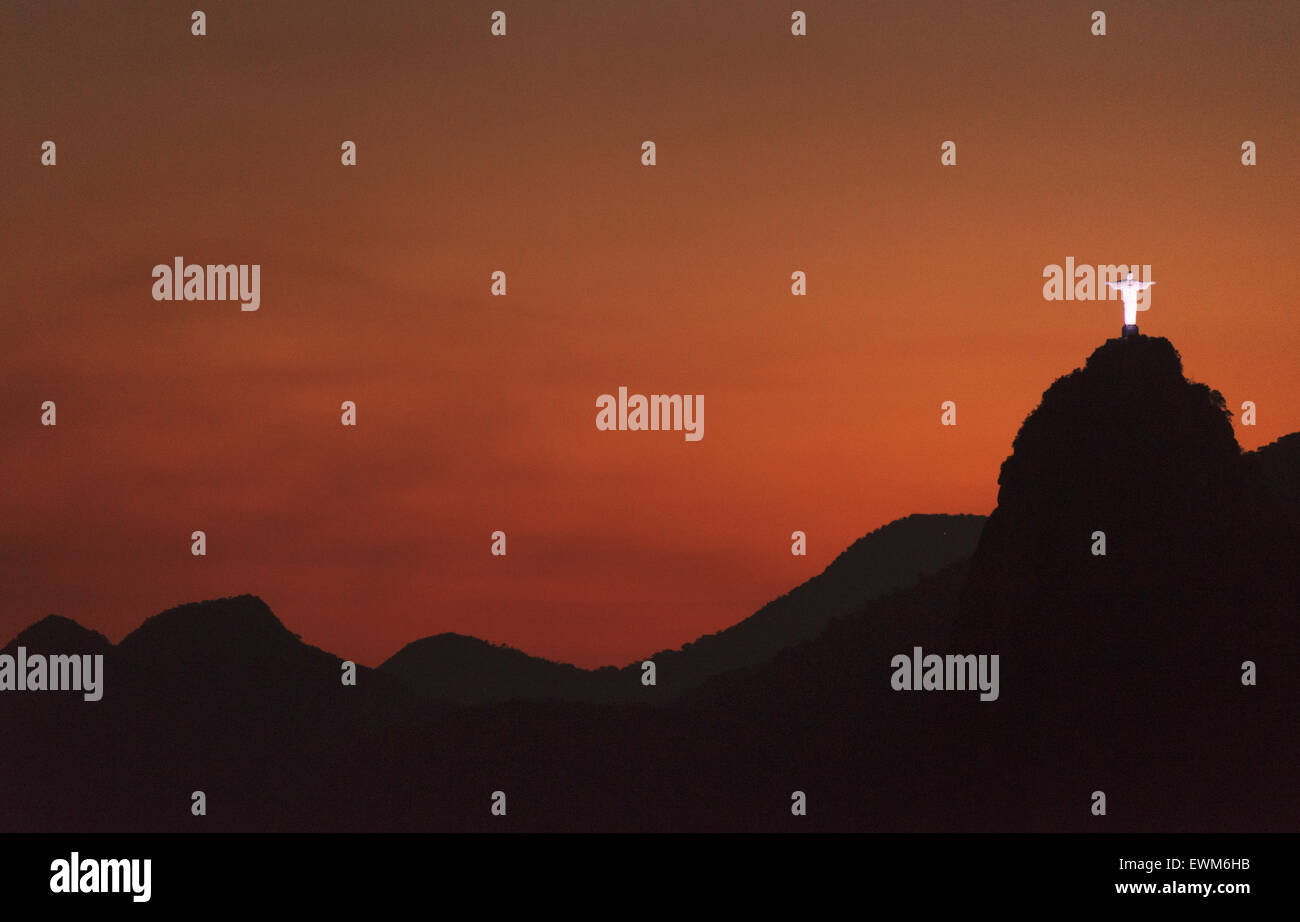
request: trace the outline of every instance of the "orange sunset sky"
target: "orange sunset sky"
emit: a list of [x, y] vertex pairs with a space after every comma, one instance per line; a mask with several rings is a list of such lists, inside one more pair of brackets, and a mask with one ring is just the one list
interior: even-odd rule
[[[1300, 428], [1296, 239], [1300, 173], [1300, 6], [1293, 3], [582, 2], [192, 3], [7, 3], [0, 7], [0, 253], [7, 290], [0, 316], [0, 643], [46, 613], [65, 614], [118, 640], [147, 616], [184, 601], [255, 592], [305, 641], [373, 666], [421, 635], [457, 631], [581, 665], [621, 664], [732, 624], [820, 570], [857, 537], [909, 512], [991, 512], [1000, 462], [1044, 389], [1121, 328], [1119, 302], [1044, 301], [1042, 268], [1057, 262], [1150, 264], [1157, 284], [1141, 330], [1173, 340], [1189, 376], [1222, 390], [1246, 449]], [[261, 264], [261, 307], [151, 299], [151, 268], [180, 256], [191, 262]], [[635, 392], [705, 394], [705, 434], [596, 431], [594, 399], [623, 385]], [[808, 36], [790, 35], [791, 9], [808, 12]], [[792, 530], [808, 532], [808, 557], [790, 556]], [[358, 427], [340, 426], [341, 401], [358, 403]], [[508, 557], [488, 553], [494, 529], [508, 532]], [[508, 272], [508, 296], [488, 294], [494, 269]], [[192, 530], [207, 531], [208, 556], [190, 556]], [[958, 403], [958, 426], [940, 427], [942, 401]], [[508, 35], [489, 35], [492, 10], [507, 12]], [[940, 167], [942, 141], [956, 141], [958, 166]], [[189, 34], [193, 8], [207, 12], [207, 36]], [[1107, 11], [1107, 36], [1089, 33], [1093, 8]], [[340, 165], [341, 141], [357, 142], [357, 167]], [[57, 427], [39, 425], [43, 400], [57, 402]], [[1240, 426], [1242, 401], [1258, 404], [1258, 426]], [[789, 293], [795, 269], [808, 273], [807, 297]], [[1242, 141], [1258, 144], [1258, 166], [1241, 165]], [[57, 167], [39, 163], [44, 140], [57, 142]], [[640, 165], [645, 139], [658, 144], [657, 166]]]

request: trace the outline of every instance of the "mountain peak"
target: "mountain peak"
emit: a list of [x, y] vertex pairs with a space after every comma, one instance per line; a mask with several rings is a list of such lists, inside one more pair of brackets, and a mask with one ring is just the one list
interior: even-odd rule
[[979, 540], [962, 603], [962, 628], [970, 642], [1014, 657], [1017, 667], [1030, 670], [1049, 662], [1063, 667], [1052, 680], [1066, 681], [1065, 663], [1072, 665], [1074, 676], [1105, 673], [1100, 664], [1110, 657], [1136, 658], [1138, 649], [1167, 652], [1212, 627], [1204, 599], [1226, 597], [1247, 538], [1248, 470], [1220, 392], [1184, 377], [1180, 355], [1167, 338], [1140, 336], [1109, 340], [1092, 353], [1084, 367], [1056, 379], [1024, 422], [1000, 471], [998, 503]]
[[60, 615], [50, 614], [23, 630], [2, 649], [8, 652], [22, 646], [33, 652], [68, 653], [86, 654], [104, 652], [112, 646], [106, 637], [98, 632], [84, 627], [74, 620]]
[[1050, 501], [1102, 513], [1111, 505], [1136, 506], [1140, 492], [1144, 504], [1160, 494], [1183, 501], [1187, 490], [1205, 490], [1215, 495], [1235, 488], [1241, 454], [1222, 395], [1208, 386], [1186, 380], [1178, 352], [1166, 338], [1139, 336], [1109, 340], [1092, 353], [1085, 366], [1057, 379], [1046, 391], [1039, 406], [1025, 419], [999, 477], [999, 508]]
[[531, 656], [515, 648], [456, 633], [446, 632], [418, 639], [408, 644], [379, 666], [379, 673], [397, 677], [432, 700], [476, 703], [524, 698], [584, 699], [600, 696], [597, 682], [610, 683], [614, 677], [593, 678], [593, 673], [569, 664], [555, 662]]
[[240, 646], [259, 647], [297, 642], [299, 636], [287, 630], [264, 601], [254, 595], [244, 595], [184, 604], [150, 617], [120, 643], [122, 650], [161, 649], [175, 650], [199, 647], [214, 651]]

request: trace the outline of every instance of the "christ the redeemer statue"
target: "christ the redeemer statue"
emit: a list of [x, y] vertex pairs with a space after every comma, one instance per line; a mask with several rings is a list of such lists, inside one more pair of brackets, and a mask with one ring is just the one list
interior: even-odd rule
[[1156, 283], [1152, 281], [1143, 282], [1134, 279], [1131, 271], [1125, 280], [1117, 282], [1111, 281], [1106, 284], [1112, 288], [1119, 290], [1123, 301], [1124, 315], [1124, 325], [1122, 329], [1122, 336], [1127, 337], [1139, 334], [1136, 317], [1138, 293]]

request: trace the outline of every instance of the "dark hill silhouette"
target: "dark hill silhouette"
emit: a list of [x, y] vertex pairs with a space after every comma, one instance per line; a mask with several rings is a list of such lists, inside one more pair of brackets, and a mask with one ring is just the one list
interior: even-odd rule
[[182, 605], [149, 618], [116, 646], [114, 660], [127, 682], [140, 683], [139, 693], [162, 680], [174, 691], [193, 692], [178, 702], [168, 697], [156, 697], [150, 705], [165, 714], [203, 702], [222, 710], [238, 704], [254, 714], [289, 698], [318, 714], [323, 721], [339, 706], [352, 713], [373, 691], [384, 708], [394, 707], [399, 699], [412, 699], [408, 690], [399, 682], [359, 666], [357, 688], [366, 687], [366, 695], [357, 696], [341, 684], [343, 659], [302, 642], [297, 634], [288, 631], [259, 597], [249, 595]]
[[[832, 622], [819, 636], [783, 651], [769, 662], [725, 674], [666, 709], [519, 702], [456, 712], [428, 727], [385, 733], [335, 766], [339, 777], [370, 776], [369, 797], [331, 807], [328, 777], [303, 800], [292, 826], [377, 829], [622, 829], [1291, 830], [1300, 824], [1300, 796], [1295, 793], [1297, 698], [1293, 679], [1297, 588], [1277, 541], [1300, 520], [1300, 508], [1283, 500], [1299, 472], [1292, 437], [1250, 456], [1240, 453], [1221, 396], [1184, 378], [1178, 354], [1167, 341], [1144, 337], [1102, 345], [1082, 368], [1056, 382], [1026, 421], [1004, 466], [998, 505], [974, 556]], [[893, 691], [890, 658], [915, 646], [938, 653], [996, 653], [1002, 658], [999, 702], [980, 702], [975, 694]], [[439, 779], [440, 790], [411, 796], [410, 763]], [[486, 795], [498, 787], [512, 796], [510, 818], [489, 817]], [[1240, 684], [1241, 660], [1259, 660], [1269, 679], [1251, 688]], [[809, 815], [793, 819], [788, 804], [795, 789], [808, 793]], [[1106, 817], [1091, 814], [1095, 789], [1109, 797]], [[1107, 556], [1091, 554], [1095, 530], [1107, 532]]]
[[612, 667], [593, 671], [532, 656], [516, 649], [453, 633], [443, 633], [411, 642], [382, 664], [379, 669], [406, 682], [411, 688], [434, 699], [473, 704], [519, 699], [550, 698], [562, 700], [618, 700], [629, 696], [621, 690], [626, 680]]
[[455, 634], [435, 635], [411, 643], [378, 667], [435, 700], [479, 704], [516, 699], [554, 699], [612, 703], [638, 701], [661, 705], [728, 671], [760, 665], [788, 647], [818, 635], [834, 619], [861, 607], [865, 603], [935, 572], [972, 553], [984, 522], [982, 515], [917, 515], [896, 520], [857, 540], [820, 573], [733, 626], [685, 644], [681, 649], [654, 652], [658, 685], [652, 689], [641, 686], [641, 659], [620, 669], [587, 670], [534, 657], [514, 649]]
[[22, 631], [8, 643], [0, 651], [12, 655], [20, 645], [35, 653], [59, 653], [71, 651], [87, 654], [105, 653], [113, 646], [104, 635], [84, 627], [72, 619], [57, 615], [49, 615]]
[[[17, 647], [25, 647], [27, 655], [104, 655], [103, 683], [106, 699], [88, 703], [80, 692], [0, 692], [0, 738], [5, 740], [4, 755], [0, 759], [0, 791], [4, 791], [7, 815], [0, 819], [0, 828], [44, 830], [88, 821], [89, 804], [58, 795], [60, 789], [85, 783], [77, 766], [93, 765], [111, 757], [120, 723], [116, 715], [107, 715], [104, 708], [114, 698], [107, 693], [113, 678], [113, 646], [104, 636], [62, 616], [49, 615], [22, 631], [0, 650], [4, 654], [16, 656]], [[102, 777], [92, 780], [98, 796], [103, 796]]]
[[[0, 700], [0, 732], [26, 745], [0, 768], [0, 781], [23, 793], [0, 823], [6, 829], [190, 829], [199, 819], [188, 815], [189, 793], [203, 789], [215, 807], [202, 829], [271, 828], [300, 797], [303, 784], [320, 782], [341, 811], [343, 801], [364, 803], [365, 796], [340, 796], [353, 782], [320, 769], [356, 745], [368, 752], [372, 735], [400, 734], [439, 718], [458, 730], [438, 746], [442, 758], [473, 763], [472, 710], [449, 714], [451, 699], [590, 697], [594, 702], [659, 692], [663, 703], [739, 662], [752, 667], [770, 659], [785, 628], [794, 642], [825, 627], [840, 610], [970, 551], [983, 519], [977, 516], [913, 516], [879, 529], [852, 545], [823, 573], [765, 607], [746, 625], [656, 657], [677, 659], [689, 668], [670, 668], [657, 689], [641, 687], [639, 665], [588, 672], [468, 638], [444, 635], [411, 644], [377, 671], [359, 667], [356, 689], [339, 684], [341, 659], [302, 642], [259, 599], [248, 595], [179, 606], [149, 618], [115, 647], [65, 618], [48, 618], [22, 636], [47, 635], [58, 653], [106, 649], [105, 699], [92, 707], [67, 696], [29, 696]], [[410, 761], [400, 767], [418, 787], [422, 767]], [[293, 812], [290, 829], [309, 824]], [[362, 771], [362, 786], [378, 779]]]
[[[953, 720], [915, 700], [901, 701], [889, 691], [887, 663], [900, 644], [944, 645], [965, 571], [960, 562], [910, 588], [886, 595], [829, 624], [821, 636], [784, 651], [767, 663], [718, 677], [670, 707], [541, 701], [514, 701], [455, 711], [424, 727], [387, 731], [351, 748], [340, 761], [313, 779], [285, 822], [288, 829], [421, 831], [426, 830], [717, 830], [950, 828], [952, 816], [936, 814], [934, 779], [953, 769], [951, 761], [934, 759], [929, 735], [942, 742]], [[792, 790], [807, 790], [814, 806], [808, 817], [796, 819], [788, 812]], [[486, 807], [491, 790], [508, 793], [509, 816], [491, 818]], [[343, 803], [333, 793], [344, 778], [365, 779]], [[918, 737], [924, 741], [926, 760], [914, 765], [905, 757]]]
[[[1178, 354], [1166, 339], [1139, 336], [1109, 341], [1094, 352], [1085, 367], [1057, 380], [1024, 424], [1001, 471], [998, 504], [981, 537], [963, 599], [963, 638], [980, 647], [1002, 652], [1006, 666], [1038, 682], [1033, 691], [1083, 701], [1121, 678], [1150, 695], [1177, 694], [1191, 682], [1217, 687], [1224, 670], [1236, 670], [1252, 643], [1277, 644], [1278, 610], [1257, 597], [1251, 587], [1294, 599], [1295, 581], [1276, 581], [1265, 564], [1276, 560], [1275, 529], [1261, 540], [1260, 520], [1293, 519], [1297, 508], [1260, 510], [1259, 497], [1276, 491], [1257, 482], [1276, 454], [1268, 451], [1256, 465], [1239, 450], [1221, 394], [1184, 378]], [[1094, 532], [1105, 532], [1106, 556], [1092, 554]]]
[[[706, 635], [677, 651], [663, 651], [653, 656], [661, 683], [665, 677], [685, 690], [730, 671], [760, 665], [794, 644], [819, 636], [832, 621], [861, 609], [863, 605], [935, 573], [971, 555], [985, 523], [984, 516], [914, 514], [890, 523], [857, 540], [818, 575], [764, 606], [756, 614], [716, 634]], [[639, 663], [630, 667], [639, 673]]]
[[[1166, 340], [1141, 337], [1105, 343], [1077, 370], [1054, 383], [1024, 424], [1002, 469], [998, 506], [982, 531], [965, 519], [976, 552], [963, 560], [958, 544], [920, 547], [896, 528], [926, 530], [940, 520], [890, 526], [853, 547], [822, 574], [729, 632], [656, 657], [660, 686], [637, 692], [660, 705], [557, 699], [547, 685], [560, 667], [462, 637], [420, 640], [379, 670], [360, 670], [357, 688], [339, 686], [339, 658], [304, 644], [252, 596], [184, 606], [151, 619], [108, 654], [105, 701], [94, 705], [66, 696], [0, 696], [0, 785], [3, 829], [503, 830], [570, 829], [1292, 830], [1300, 826], [1296, 617], [1299, 610], [1300, 440], [1291, 435], [1255, 452], [1241, 453], [1220, 395], [1183, 377], [1179, 355]], [[931, 653], [999, 654], [1000, 700], [982, 703], [974, 692], [899, 692], [890, 688], [891, 658], [918, 646]], [[457, 667], [478, 699], [523, 694], [537, 697], [452, 707], [435, 703], [439, 686], [406, 687]], [[27, 636], [78, 637], [70, 625], [55, 620]], [[871, 547], [900, 547], [895, 561], [873, 570]], [[487, 809], [494, 789], [508, 793], [509, 814], [494, 818]], [[208, 792], [209, 816], [190, 817], [189, 793]], [[1241, 685], [1241, 662], [1258, 665], [1258, 685]], [[809, 798], [806, 818], [789, 813], [796, 789]], [[1108, 795], [1107, 816], [1090, 813], [1092, 791]], [[1107, 555], [1092, 555], [1093, 531], [1106, 532]], [[494, 675], [503, 662], [524, 678]]]
[[219, 600], [183, 604], [148, 618], [120, 642], [119, 647], [125, 651], [136, 651], [142, 656], [164, 653], [173, 657], [196, 655], [202, 657], [248, 654], [250, 646], [264, 651], [293, 647], [300, 638], [285, 627], [260, 598], [251, 594]]
[[[1033, 744], [1023, 761], [987, 759], [988, 776], [1001, 778], [1008, 799], [1050, 798], [1050, 786], [1127, 789], [1159, 816], [1153, 801], [1186, 806], [1213, 788], [1217, 799], [1262, 804], [1276, 794], [1278, 756], [1295, 765], [1296, 746], [1285, 724], [1296, 719], [1296, 622], [1300, 591], [1294, 572], [1295, 528], [1300, 521], [1294, 441], [1250, 455], [1241, 453], [1220, 393], [1184, 378], [1178, 353], [1166, 339], [1140, 336], [1109, 341], [1095, 351], [1084, 367], [1055, 381], [1023, 426], [1001, 471], [998, 505], [982, 534], [963, 594], [956, 643], [965, 649], [1000, 653], [1007, 690], [983, 752]], [[1267, 678], [1251, 689], [1241, 685], [1242, 664], [1250, 659]], [[1092, 554], [1095, 531], [1106, 533], [1106, 556]], [[1188, 816], [1209, 817], [1216, 807], [1203, 803]], [[985, 818], [1005, 815], [1012, 807], [1000, 802]], [[1258, 766], [1240, 774], [1243, 761]]]
[[[1260, 555], [1253, 569], [1264, 569], [1260, 579], [1254, 586], [1256, 599], [1252, 603], [1252, 609], [1260, 613], [1263, 623], [1256, 626], [1256, 635], [1267, 638], [1279, 618], [1277, 613], [1300, 594], [1300, 574], [1295, 565], [1300, 559], [1300, 433], [1291, 433], [1245, 456], [1252, 486], [1250, 509], [1254, 523], [1243, 546], [1243, 553]], [[1296, 636], [1294, 622], [1291, 623], [1290, 639]]]
[[[187, 828], [191, 792], [201, 789], [220, 808], [208, 828], [249, 828], [275, 812], [306, 773], [344, 740], [362, 737], [374, 727], [413, 724], [440, 713], [437, 706], [417, 699], [400, 682], [360, 666], [356, 688], [341, 686], [342, 659], [302, 643], [253, 595], [183, 605], [150, 618], [118, 645], [105, 650], [103, 700], [91, 703], [74, 694], [6, 693], [0, 701], [0, 736], [22, 743], [10, 748], [0, 767], [0, 787], [20, 795], [8, 801], [2, 828], [26, 830]], [[91, 653], [105, 648], [106, 640], [66, 619], [47, 619], [19, 636], [29, 638], [39, 630], [42, 648], [51, 653]], [[43, 651], [29, 642], [29, 653]]]
[[1251, 475], [1251, 482], [1256, 488], [1252, 497], [1254, 510], [1263, 520], [1263, 533], [1278, 536], [1280, 540], [1290, 542], [1287, 547], [1279, 548], [1278, 559], [1283, 560], [1296, 560], [1297, 538], [1300, 534], [1300, 518], [1295, 513], [1300, 510], [1300, 431], [1283, 437], [1244, 456]]

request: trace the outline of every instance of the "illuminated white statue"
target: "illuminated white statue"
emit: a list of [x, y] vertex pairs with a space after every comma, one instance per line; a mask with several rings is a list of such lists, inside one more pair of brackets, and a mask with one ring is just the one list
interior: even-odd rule
[[1119, 291], [1123, 301], [1124, 319], [1123, 336], [1137, 335], [1138, 331], [1136, 316], [1138, 293], [1156, 283], [1152, 281], [1144, 281], [1135, 280], [1131, 271], [1125, 280], [1117, 282], [1111, 281], [1106, 284]]

